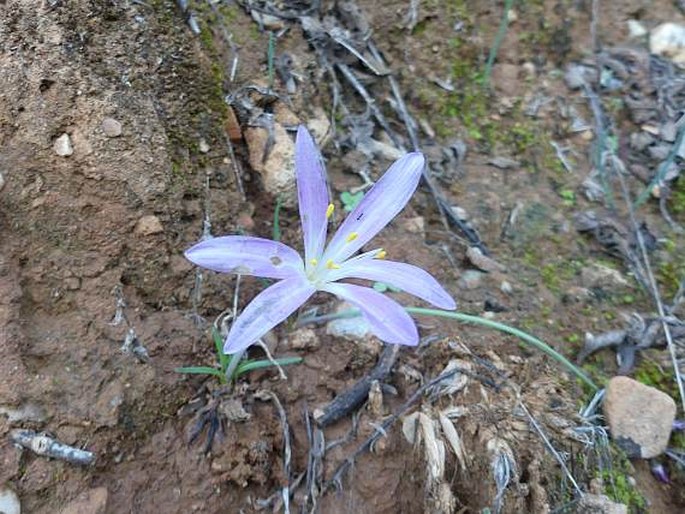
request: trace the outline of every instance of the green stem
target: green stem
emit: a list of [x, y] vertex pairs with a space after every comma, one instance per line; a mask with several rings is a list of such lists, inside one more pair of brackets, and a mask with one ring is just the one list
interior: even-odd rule
[[483, 78], [483, 86], [488, 87], [495, 59], [506, 33], [509, 21], [509, 13], [513, 6], [514, 0], [505, 0], [504, 13], [501, 19], [499, 27], [488, 57], [485, 68]]
[[[406, 306], [405, 310], [410, 314], [441, 317], [479, 325], [513, 335], [549, 356], [564, 366], [573, 374], [595, 391], [599, 389], [597, 385], [579, 368], [543, 341], [516, 328], [501, 323], [476, 316], [457, 312]], [[308, 317], [299, 321], [298, 326], [313, 322], [326, 321], [334, 319], [355, 317], [361, 315], [360, 311], [352, 309], [340, 313], [316, 317]]]
[[231, 358], [226, 369], [225, 373], [226, 377], [229, 382], [229, 384], [232, 383], [235, 373], [247, 349], [242, 350], [234, 354], [230, 355]]

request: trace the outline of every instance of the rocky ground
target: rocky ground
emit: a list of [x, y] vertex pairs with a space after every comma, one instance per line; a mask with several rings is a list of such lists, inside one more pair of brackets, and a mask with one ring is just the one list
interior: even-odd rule
[[[6, 0], [0, 14], [0, 513], [236, 512], [409, 513], [422, 512], [682, 512], [685, 501], [683, 399], [673, 370], [683, 363], [685, 179], [680, 175], [685, 154], [684, 14], [678, 2], [475, 2], [352, 2], [114, 1]], [[213, 376], [179, 374], [176, 367], [217, 365], [210, 327], [229, 327], [235, 306], [241, 310], [266, 284], [257, 279], [202, 272], [185, 260], [182, 252], [205, 235], [251, 234], [302, 247], [293, 177], [294, 128], [306, 123], [322, 149], [338, 214], [348, 210], [393, 161], [409, 149], [420, 148], [428, 160], [426, 179], [405, 210], [376, 240], [396, 260], [410, 262], [431, 271], [459, 302], [460, 321], [417, 314], [422, 342], [416, 349], [385, 350], [360, 319], [335, 316], [347, 308], [328, 295], [318, 296], [264, 339], [275, 358], [301, 357], [302, 363], [244, 373], [232, 389]], [[322, 423], [320, 414], [361, 380], [364, 403], [333, 423]], [[410, 296], [376, 285], [407, 305], [419, 305]], [[253, 348], [250, 358], [266, 358], [264, 348]]]

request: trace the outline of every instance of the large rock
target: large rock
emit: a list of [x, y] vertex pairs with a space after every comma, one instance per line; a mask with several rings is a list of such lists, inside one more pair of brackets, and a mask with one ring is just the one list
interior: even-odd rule
[[269, 132], [266, 128], [258, 127], [248, 127], [245, 131], [245, 137], [248, 148], [250, 165], [261, 177], [265, 190], [275, 196], [280, 196], [285, 205], [290, 207], [295, 206], [297, 197], [294, 162], [294, 154], [295, 146], [294, 141], [281, 124], [273, 123], [273, 140], [269, 141]]
[[665, 393], [627, 377], [614, 377], [607, 386], [604, 401], [604, 412], [614, 441], [631, 457], [652, 458], [658, 456], [666, 449], [676, 412], [676, 405], [673, 399]]

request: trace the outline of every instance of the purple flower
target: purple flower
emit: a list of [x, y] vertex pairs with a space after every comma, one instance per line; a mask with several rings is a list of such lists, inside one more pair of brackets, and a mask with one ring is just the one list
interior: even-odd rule
[[661, 482], [665, 484], [670, 484], [669, 476], [665, 466], [662, 463], [654, 462], [651, 467], [651, 471], [654, 477]]
[[334, 208], [329, 199], [322, 158], [307, 130], [301, 126], [297, 133], [295, 159], [300, 214], [304, 237], [304, 261], [295, 250], [279, 242], [249, 236], [223, 236], [200, 242], [185, 252], [185, 256], [195, 264], [215, 271], [281, 279], [257, 295], [235, 320], [225, 342], [224, 351], [229, 354], [242, 351], [291, 314], [317, 291], [329, 292], [358, 307], [370, 325], [371, 330], [379, 339], [392, 344], [414, 345], [418, 343], [417, 327], [405, 310], [396, 302], [371, 288], [339, 281], [348, 278], [357, 278], [387, 283], [416, 296], [438, 307], [451, 310], [456, 308], [456, 303], [429, 273], [413, 265], [385, 260], [386, 252], [380, 248], [352, 257], [356, 252], [368, 242], [402, 210], [416, 189], [424, 167], [424, 157], [419, 153], [410, 153], [395, 162], [343, 222], [326, 247], [327, 225]]

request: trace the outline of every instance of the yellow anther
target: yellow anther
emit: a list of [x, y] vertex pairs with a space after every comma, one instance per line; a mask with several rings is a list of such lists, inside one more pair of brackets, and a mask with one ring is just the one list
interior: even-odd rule
[[329, 219], [332, 215], [335, 209], [335, 208], [334, 204], [330, 203], [327, 208], [326, 213], [326, 218]]
[[358, 233], [356, 232], [352, 232], [347, 236], [346, 240], [348, 243], [353, 241], [358, 238]]
[[312, 265], [313, 266], [317, 266], [318, 264], [318, 260], [314, 258], [310, 260], [310, 262]]
[[334, 263], [332, 259], [329, 259], [326, 263], [326, 267], [329, 269], [333, 270], [336, 269], [340, 269], [340, 265]]
[[376, 254], [376, 258], [381, 259], [385, 259], [386, 255], [387, 257], [387, 252], [383, 249], [382, 249]]

